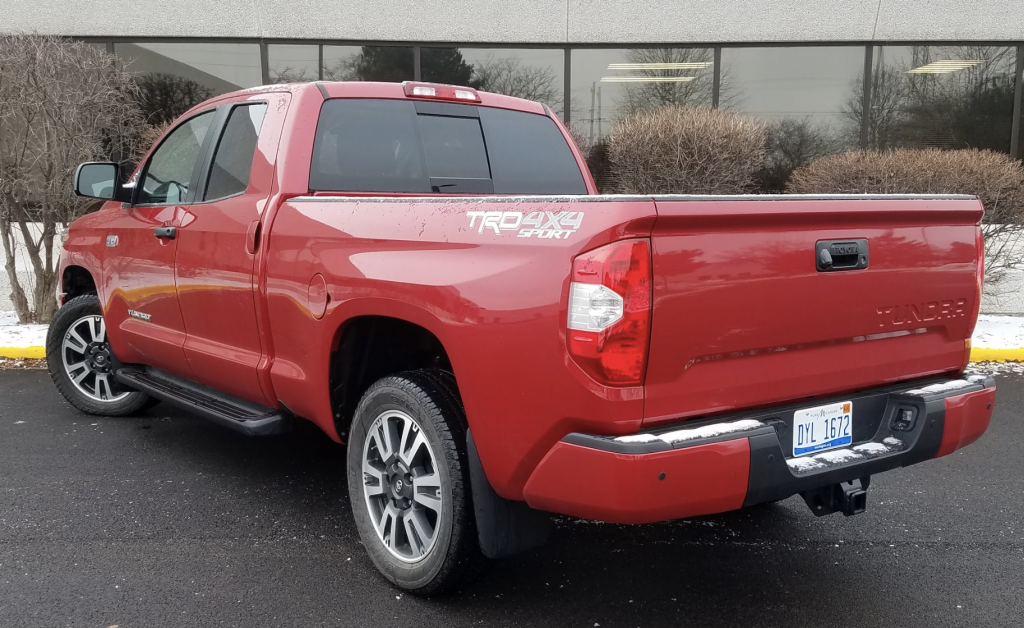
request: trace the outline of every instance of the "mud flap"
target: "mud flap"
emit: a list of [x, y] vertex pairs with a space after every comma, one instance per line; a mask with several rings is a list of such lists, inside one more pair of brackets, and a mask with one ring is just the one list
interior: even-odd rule
[[550, 536], [553, 527], [549, 513], [532, 509], [525, 502], [506, 500], [496, 493], [485, 476], [471, 432], [467, 431], [467, 447], [473, 504], [479, 541], [482, 552], [487, 558], [496, 559], [508, 557], [544, 544]]

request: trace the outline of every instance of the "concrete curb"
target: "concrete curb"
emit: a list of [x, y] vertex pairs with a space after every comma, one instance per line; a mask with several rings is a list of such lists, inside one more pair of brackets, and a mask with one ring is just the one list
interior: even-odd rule
[[[1011, 349], [974, 347], [971, 351], [971, 362], [1024, 362], [1024, 348]], [[7, 347], [0, 347], [0, 359], [42, 359], [46, 357], [45, 347], [36, 346], [27, 348]]]

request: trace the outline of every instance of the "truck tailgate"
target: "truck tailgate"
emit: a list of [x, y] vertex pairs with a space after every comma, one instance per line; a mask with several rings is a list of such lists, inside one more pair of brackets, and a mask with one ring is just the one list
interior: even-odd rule
[[[645, 426], [687, 417], [790, 402], [962, 369], [980, 298], [978, 285], [981, 202], [970, 197], [844, 198], [810, 197], [722, 198], [656, 197], [658, 217], [652, 233], [654, 286], [651, 343], [646, 381]], [[846, 253], [845, 243], [867, 240], [867, 268], [819, 271], [820, 246], [836, 243], [833, 253]], [[836, 267], [858, 258], [835, 257]]]

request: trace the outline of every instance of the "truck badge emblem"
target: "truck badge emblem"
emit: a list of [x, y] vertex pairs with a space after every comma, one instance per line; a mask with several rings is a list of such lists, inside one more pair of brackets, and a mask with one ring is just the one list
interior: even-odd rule
[[129, 309], [128, 312], [129, 316], [145, 321], [151, 321], [151, 315], [149, 314]]
[[517, 232], [517, 237], [530, 238], [535, 236], [540, 239], [554, 238], [566, 239], [580, 228], [584, 216], [583, 212], [565, 211], [561, 212], [539, 211], [532, 212], [524, 216], [524, 212], [478, 211], [467, 211], [470, 229], [475, 229], [481, 234], [492, 231], [497, 235], [501, 235], [505, 232]]
[[116, 247], [118, 244], [118, 235], [108, 235], [106, 238], [106, 247]]

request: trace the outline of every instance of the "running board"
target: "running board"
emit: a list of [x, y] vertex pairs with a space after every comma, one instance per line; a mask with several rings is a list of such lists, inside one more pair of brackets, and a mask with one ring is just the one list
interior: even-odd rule
[[179, 377], [148, 367], [123, 367], [116, 372], [116, 379], [124, 385], [146, 393], [153, 397], [191, 412], [237, 432], [251, 436], [262, 436], [282, 433], [290, 430], [290, 417], [280, 411], [237, 398]]

